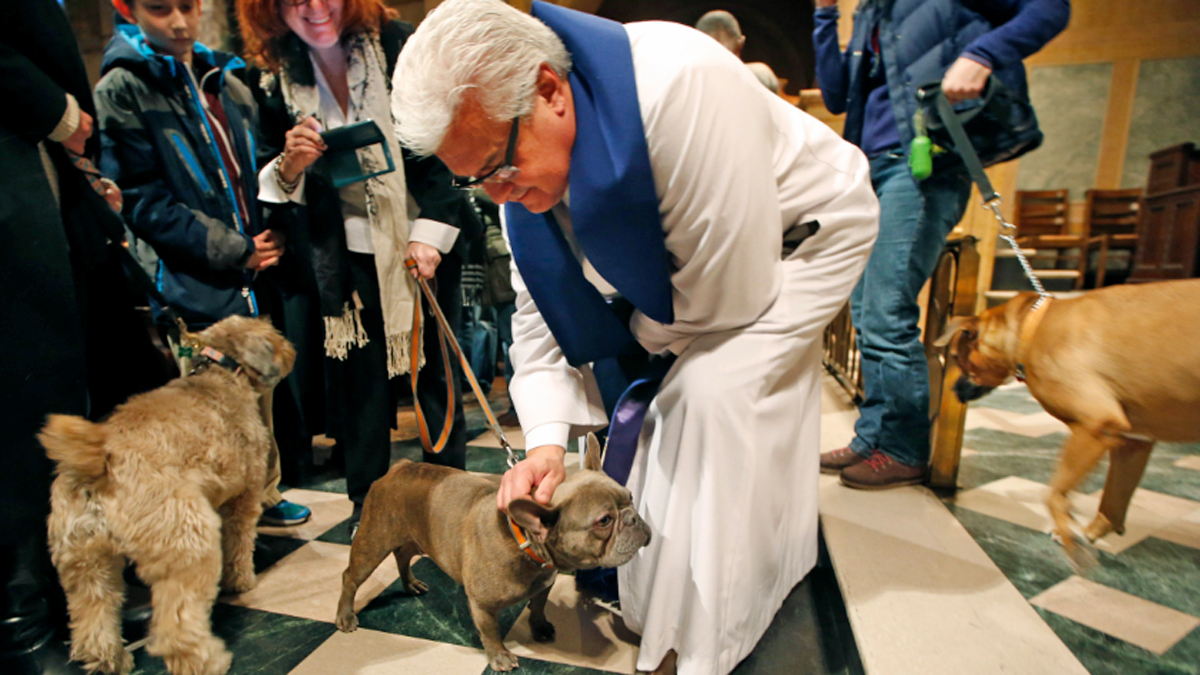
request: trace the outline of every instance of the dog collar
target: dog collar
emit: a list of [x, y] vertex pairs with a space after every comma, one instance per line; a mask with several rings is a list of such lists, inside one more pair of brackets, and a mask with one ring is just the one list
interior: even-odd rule
[[1039, 299], [1030, 310], [1022, 324], [1019, 336], [1018, 355], [1018, 362], [1016, 368], [1016, 379], [1022, 383], [1026, 382], [1026, 372], [1024, 364], [1024, 353], [1027, 346], [1032, 340], [1045, 315], [1045, 311], [1052, 301], [1052, 297], [1046, 296]]
[[[236, 374], [240, 373], [243, 369], [240, 363], [235, 359], [209, 346], [204, 346], [200, 350], [198, 355], [206, 358], [212, 362]], [[190, 374], [195, 374], [197, 371], [194, 367]]]
[[509, 528], [520, 550], [522, 551], [535, 562], [539, 564], [542, 569], [551, 569], [554, 567], [553, 563], [544, 559], [533, 550], [531, 543], [523, 531], [515, 522], [511, 516], [507, 516]]

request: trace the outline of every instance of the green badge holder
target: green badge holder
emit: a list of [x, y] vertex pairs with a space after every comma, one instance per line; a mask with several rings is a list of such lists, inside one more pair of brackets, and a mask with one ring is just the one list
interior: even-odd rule
[[[395, 165], [384, 135], [374, 120], [366, 120], [323, 132], [321, 136], [326, 145], [326, 150], [323, 156], [324, 170], [335, 188], [339, 189], [351, 184], [394, 171]], [[375, 145], [380, 145], [386, 162], [386, 168], [381, 164], [378, 168], [370, 166], [364, 168], [359, 156], [359, 149], [368, 148]]]

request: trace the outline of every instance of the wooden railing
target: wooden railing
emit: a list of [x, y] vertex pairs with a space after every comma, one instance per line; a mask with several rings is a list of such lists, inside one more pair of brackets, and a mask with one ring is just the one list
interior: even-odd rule
[[[941, 254], [930, 284], [925, 316], [924, 345], [930, 373], [931, 461], [928, 483], [932, 488], [953, 490], [956, 485], [967, 407], [953, 394], [953, 386], [960, 374], [957, 364], [949, 353], [949, 348], [939, 348], [932, 345], [952, 316], [972, 316], [975, 311], [980, 260], [976, 237], [966, 236], [949, 239]], [[861, 402], [863, 395], [861, 361], [847, 304], [826, 329], [824, 339], [824, 366], [856, 402]]]

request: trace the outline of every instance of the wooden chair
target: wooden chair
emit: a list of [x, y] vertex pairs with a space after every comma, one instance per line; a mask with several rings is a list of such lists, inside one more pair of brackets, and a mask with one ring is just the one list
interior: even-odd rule
[[1133, 256], [1138, 244], [1137, 226], [1139, 221], [1142, 192], [1140, 188], [1117, 190], [1105, 190], [1093, 189], [1087, 191], [1084, 219], [1084, 233], [1087, 238], [1084, 254], [1084, 262], [1088, 260], [1091, 249], [1098, 249], [1095, 277], [1095, 288], [1103, 287], [1105, 279], [1109, 252], [1113, 250], [1129, 250], [1129, 267], [1132, 268]]
[[1067, 263], [1067, 269], [1074, 269], [1079, 273], [1075, 281], [1075, 289], [1083, 288], [1083, 274], [1086, 267], [1087, 257], [1084, 250], [1087, 240], [1087, 233], [1073, 234], [1068, 232], [1069, 191], [1064, 189], [1044, 191], [1017, 191], [1015, 195], [1014, 221], [1017, 231], [1017, 241], [1020, 246], [1040, 250], [1051, 250], [1056, 253], [1054, 263], [1057, 269], [1060, 263]]

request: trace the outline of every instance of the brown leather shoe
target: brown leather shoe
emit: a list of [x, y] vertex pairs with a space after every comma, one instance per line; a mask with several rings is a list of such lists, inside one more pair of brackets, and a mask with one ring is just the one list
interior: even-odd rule
[[825, 453], [820, 454], [820, 468], [822, 473], [831, 474], [838, 474], [844, 469], [864, 461], [866, 458], [862, 455], [856, 452], [848, 446]]
[[502, 427], [508, 428], [509, 427], [520, 427], [520, 422], [514, 407], [510, 407], [508, 411], [497, 417], [497, 423]]
[[848, 487], [867, 490], [878, 490], [922, 483], [926, 470], [922, 467], [911, 467], [902, 464], [876, 449], [871, 455], [862, 461], [843, 470], [841, 474], [841, 482]]

